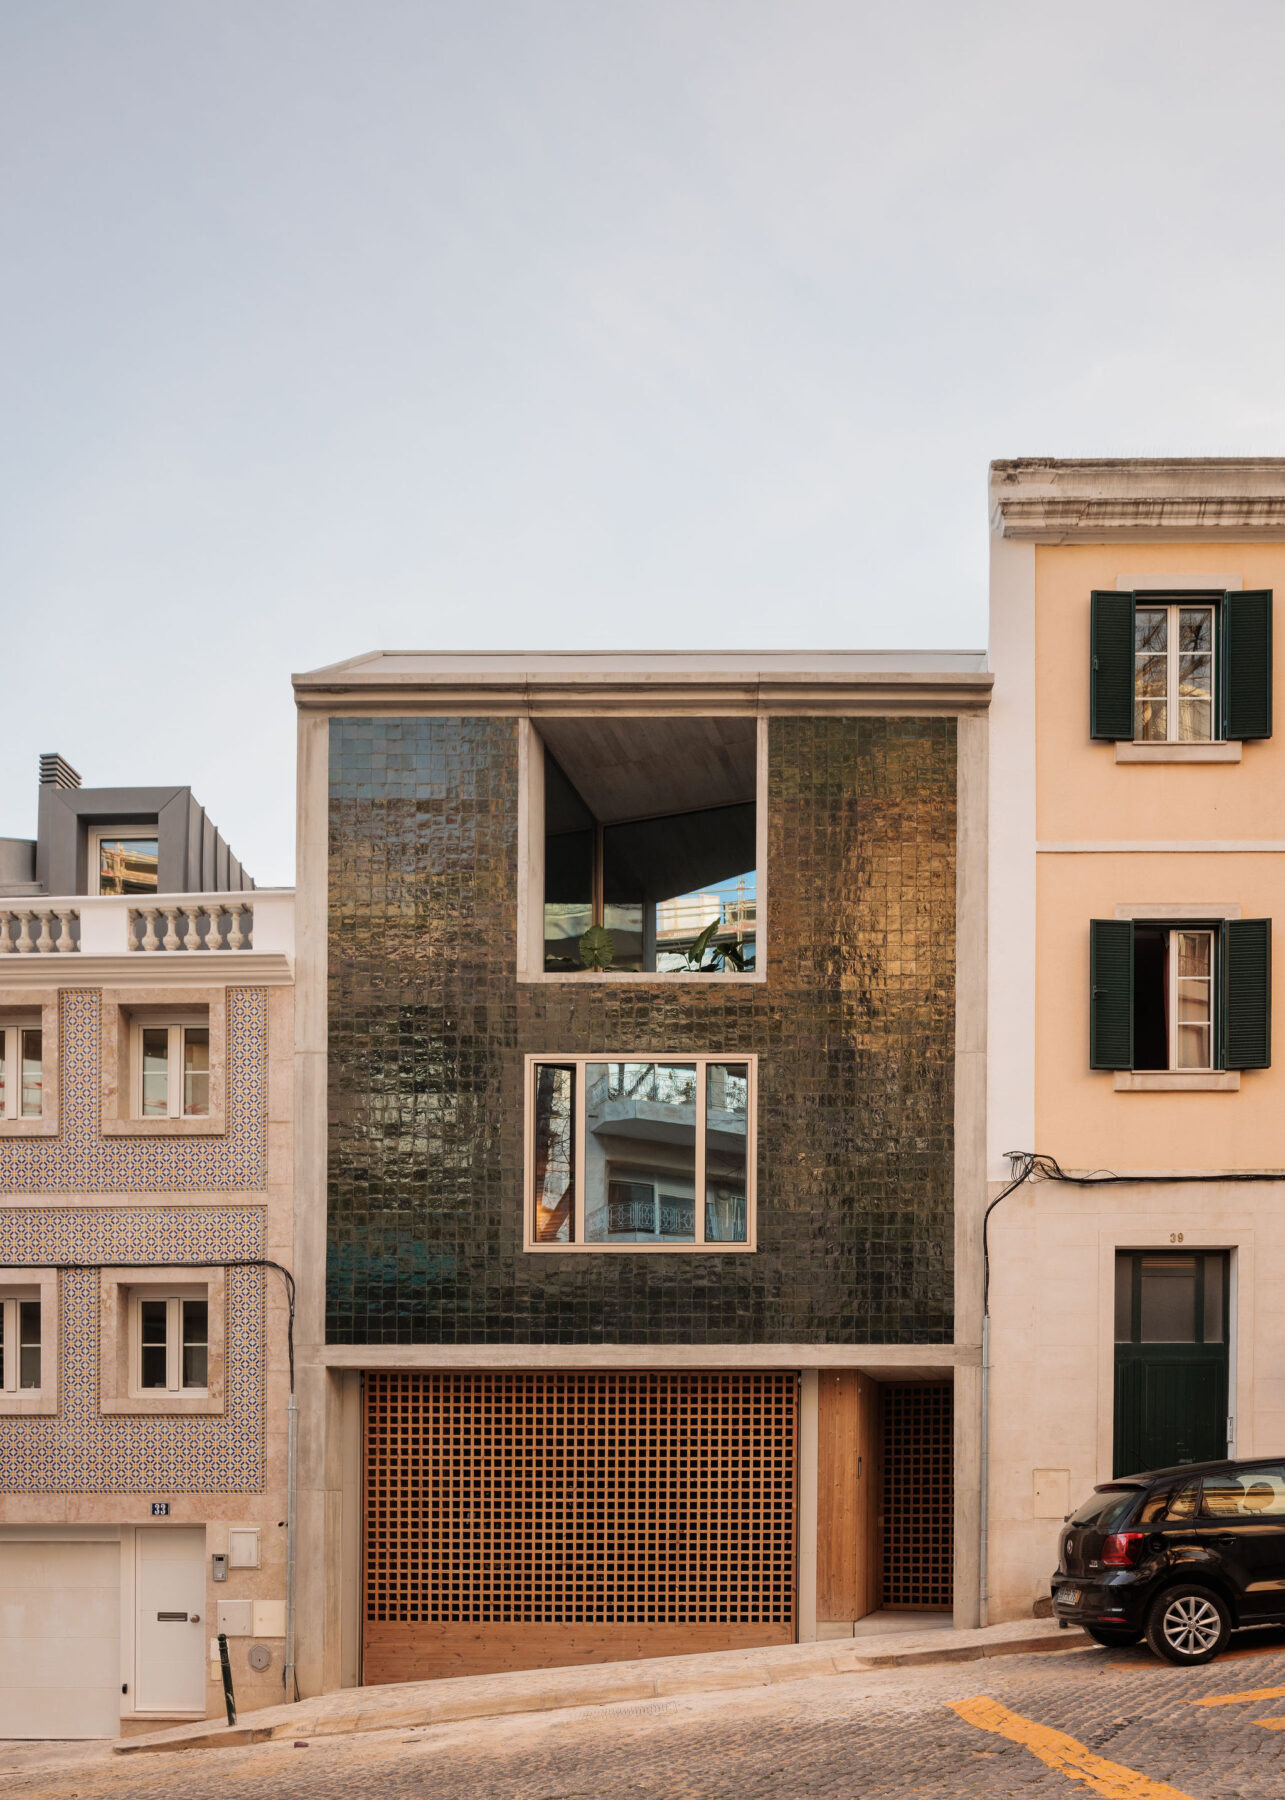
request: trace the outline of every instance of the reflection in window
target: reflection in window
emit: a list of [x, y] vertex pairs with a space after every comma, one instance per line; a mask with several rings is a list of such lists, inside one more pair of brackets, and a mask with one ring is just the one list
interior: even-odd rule
[[[751, 719], [637, 719], [562, 719], [542, 726], [552, 740], [543, 751], [544, 835], [544, 964], [546, 971], [571, 973], [592, 966], [627, 972], [740, 971], [755, 964], [757, 932], [756, 725]], [[594, 954], [586, 955], [585, 935], [593, 926]]]
[[570, 1058], [563, 1062], [532, 1061], [528, 1151], [530, 1184], [528, 1244], [653, 1248], [669, 1246], [751, 1246], [753, 1239], [752, 1062], [701, 1057], [676, 1061]]
[[695, 1237], [696, 1126], [696, 1068], [694, 1064], [618, 1063], [589, 1064], [586, 1073], [585, 1241], [693, 1242]]
[[1138, 604], [1135, 613], [1135, 740], [1142, 742], [1209, 742], [1214, 735], [1214, 610], [1211, 604]]
[[121, 895], [155, 893], [158, 888], [158, 839], [154, 836], [103, 836], [98, 839], [97, 870], [97, 892], [101, 895]]
[[743, 1064], [708, 1064], [706, 1071], [706, 1239], [713, 1242], [745, 1242], [747, 1219], [746, 1202], [748, 1155], [748, 1066]]
[[572, 1068], [541, 1064], [536, 1066], [534, 1092], [534, 1236], [539, 1243], [572, 1242], [574, 1201], [575, 1145], [574, 1116], [575, 1072]]

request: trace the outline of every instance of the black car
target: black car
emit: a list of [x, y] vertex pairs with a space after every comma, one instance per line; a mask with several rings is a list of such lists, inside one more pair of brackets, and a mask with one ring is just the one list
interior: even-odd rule
[[1145, 1636], [1152, 1650], [1176, 1664], [1206, 1663], [1225, 1647], [1233, 1628], [1285, 1622], [1285, 1461], [1285, 1457], [1191, 1464], [1124, 1477], [1100, 1485], [1066, 1523], [1060, 1537], [1058, 1569], [1052, 1580], [1054, 1617], [1081, 1626], [1097, 1643], [1114, 1646], [1136, 1644]]

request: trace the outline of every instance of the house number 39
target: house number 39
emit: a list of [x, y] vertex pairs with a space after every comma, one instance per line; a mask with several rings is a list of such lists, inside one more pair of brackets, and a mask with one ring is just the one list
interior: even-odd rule
[[1169, 1242], [1181, 1244], [1184, 1240], [1184, 1234], [1181, 1232], [1171, 1232], [1169, 1235]]

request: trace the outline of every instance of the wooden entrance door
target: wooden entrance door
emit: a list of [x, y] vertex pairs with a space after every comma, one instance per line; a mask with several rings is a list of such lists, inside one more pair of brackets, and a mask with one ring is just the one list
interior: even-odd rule
[[797, 1377], [792, 1373], [377, 1373], [365, 1376], [364, 1682], [376, 1683], [791, 1642], [795, 1638]]

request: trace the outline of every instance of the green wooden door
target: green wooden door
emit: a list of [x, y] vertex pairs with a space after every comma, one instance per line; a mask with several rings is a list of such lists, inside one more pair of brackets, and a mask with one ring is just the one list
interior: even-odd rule
[[1114, 1439], [1114, 1474], [1122, 1475], [1227, 1455], [1228, 1362], [1226, 1336], [1228, 1265], [1226, 1253], [1127, 1251], [1117, 1255]]

